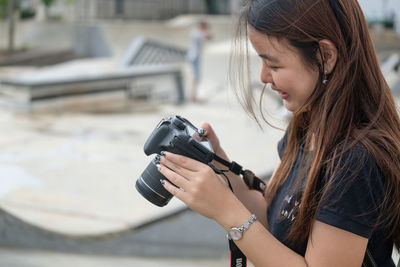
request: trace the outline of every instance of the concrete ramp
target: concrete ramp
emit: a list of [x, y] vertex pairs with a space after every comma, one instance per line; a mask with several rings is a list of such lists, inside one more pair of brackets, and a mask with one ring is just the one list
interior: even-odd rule
[[56, 251], [75, 253], [125, 256], [187, 258], [222, 258], [228, 250], [224, 231], [216, 223], [197, 214], [186, 208], [183, 208], [166, 216], [160, 217], [139, 225], [128, 228], [124, 230], [95, 235], [69, 235], [47, 230], [25, 221], [5, 210], [0, 208], [0, 231], [1, 235], [0, 246], [15, 248]]
[[76, 60], [27, 73], [19, 73], [11, 77], [1, 78], [0, 83], [0, 104], [19, 110], [31, 112], [46, 107], [62, 110], [71, 107], [75, 109], [80, 105], [85, 107], [116, 103], [123, 107], [131, 98], [156, 98], [180, 103], [184, 101], [184, 85], [182, 64], [185, 60], [186, 51], [170, 45], [152, 41], [141, 37], [136, 37], [116, 65], [113, 58], [106, 58], [111, 55], [99, 28], [87, 26], [88, 27], [78, 27], [76, 33], [79, 41], [74, 49], [77, 54], [92, 57], [106, 57], [81, 60]]
[[[144, 90], [140, 87], [145, 87], [148, 93], [154, 93], [156, 90], [157, 82], [163, 81], [168, 91], [163, 93], [172, 96], [173, 101], [180, 102], [184, 101], [184, 91], [181, 67], [177, 65], [139, 66], [134, 68], [114, 69], [110, 69], [105, 66], [103, 70], [98, 64], [102, 61], [93, 61], [91, 66], [82, 62], [71, 62], [59, 67], [53, 67], [4, 79], [0, 83], [0, 89], [1, 103], [5, 106], [7, 106], [24, 111], [34, 111], [38, 109], [38, 106], [48, 106], [55, 105], [61, 110], [68, 105], [75, 107], [84, 100], [86, 106], [95, 103], [105, 102], [109, 104], [118, 100], [125, 103], [132, 97]], [[143, 86], [136, 85], [142, 81], [145, 81]], [[151, 78], [154, 82], [150, 82]]]
[[131, 66], [149, 65], [170, 64], [183, 63], [186, 58], [186, 50], [178, 47], [154, 41], [147, 38], [141, 37], [137, 37], [132, 40], [129, 46], [124, 55], [122, 56], [118, 65], [121, 68], [125, 68]]

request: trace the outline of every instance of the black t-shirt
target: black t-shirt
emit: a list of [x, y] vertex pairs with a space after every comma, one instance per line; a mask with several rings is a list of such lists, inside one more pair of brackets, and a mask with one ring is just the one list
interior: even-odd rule
[[[377, 264], [384, 267], [395, 267], [391, 257], [393, 248], [393, 240], [386, 240], [388, 230], [381, 227], [373, 230], [378, 216], [379, 204], [382, 202], [385, 190], [380, 171], [373, 158], [366, 150], [359, 146], [355, 146], [344, 153], [341, 163], [341, 170], [335, 176], [330, 190], [328, 196], [324, 197], [320, 209], [317, 213], [315, 219], [322, 222], [353, 233], [369, 239], [368, 248]], [[295, 187], [294, 183], [299, 173], [299, 166], [301, 163], [301, 158], [304, 153], [303, 147], [300, 147], [300, 151], [296, 162], [288, 177], [282, 186], [278, 189], [277, 193], [268, 209], [267, 215], [270, 231], [277, 239], [297, 253], [304, 256], [306, 250], [307, 242], [299, 246], [293, 246], [288, 242], [287, 237], [291, 226], [296, 217], [297, 209], [300, 204], [302, 191], [297, 189], [303, 185], [301, 183]], [[278, 148], [279, 156], [282, 157], [286, 144], [287, 135], [285, 135], [278, 144]], [[320, 177], [321, 189], [327, 181], [327, 177]], [[363, 160], [362, 168], [357, 167], [360, 160]], [[353, 178], [345, 180], [349, 177]]]

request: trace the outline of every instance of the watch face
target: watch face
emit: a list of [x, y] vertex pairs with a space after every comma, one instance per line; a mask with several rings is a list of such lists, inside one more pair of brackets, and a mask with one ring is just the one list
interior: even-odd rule
[[238, 240], [242, 237], [242, 233], [238, 228], [232, 227], [229, 231], [229, 235], [232, 240]]

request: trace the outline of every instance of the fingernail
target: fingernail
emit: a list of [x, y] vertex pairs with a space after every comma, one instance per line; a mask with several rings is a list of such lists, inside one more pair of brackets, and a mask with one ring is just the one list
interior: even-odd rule
[[160, 154], [161, 156], [165, 156], [166, 152], [165, 154], [165, 151], [161, 151]]
[[156, 164], [157, 169], [160, 170], [161, 166], [160, 164]]
[[160, 183], [163, 185], [165, 185], [165, 180], [164, 179], [160, 179]]
[[206, 130], [207, 129], [201, 128], [197, 130], [199, 131], [198, 132], [201, 136], [205, 134]]
[[156, 163], [158, 164], [161, 158], [160, 155], [156, 155], [155, 160]]

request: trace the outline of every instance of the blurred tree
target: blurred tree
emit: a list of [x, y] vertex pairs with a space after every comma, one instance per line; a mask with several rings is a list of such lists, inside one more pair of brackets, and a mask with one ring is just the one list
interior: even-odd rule
[[8, 13], [7, 11], [8, 17], [8, 50], [13, 52], [14, 48], [15, 28], [15, 10], [16, 5], [15, 0], [8, 0]]
[[0, 0], [0, 18], [2, 19], [6, 17], [7, 15], [7, 0]]
[[33, 4], [31, 0], [18, 0], [18, 2], [19, 2], [17, 6], [19, 9], [19, 16], [22, 20], [29, 19], [33, 18], [36, 14], [36, 11]]
[[45, 8], [45, 14], [47, 21], [50, 17], [50, 7], [57, 1], [55, 0], [41, 0], [42, 4], [44, 4]]
[[207, 11], [208, 14], [217, 14], [218, 12], [217, 0], [205, 0]]

